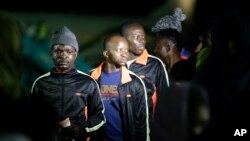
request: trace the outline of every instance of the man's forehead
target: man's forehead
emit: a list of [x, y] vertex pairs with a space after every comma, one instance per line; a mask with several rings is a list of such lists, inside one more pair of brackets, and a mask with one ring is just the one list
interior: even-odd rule
[[131, 36], [145, 36], [145, 32], [140, 30], [135, 30], [133, 31], [132, 31], [128, 34]]
[[53, 48], [56, 49], [73, 49], [75, 48], [69, 45], [57, 44], [59, 45], [54, 45]]

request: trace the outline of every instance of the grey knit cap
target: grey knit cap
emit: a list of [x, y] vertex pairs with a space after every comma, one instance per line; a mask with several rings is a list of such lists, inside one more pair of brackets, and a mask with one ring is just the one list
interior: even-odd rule
[[54, 32], [51, 38], [51, 44], [50, 48], [51, 46], [51, 50], [54, 45], [64, 44], [62, 45], [69, 45], [75, 48], [78, 53], [79, 50], [78, 43], [75, 35], [68, 27], [64, 26], [63, 27], [59, 29]]
[[171, 29], [175, 29], [179, 32], [181, 33], [182, 31], [182, 27], [181, 22], [185, 20], [186, 19], [186, 15], [183, 12], [181, 8], [175, 8], [172, 16], [168, 15], [167, 15], [163, 17], [159, 20], [156, 23], [152, 28], [151, 31], [154, 32], [160, 32], [160, 30], [171, 28]]

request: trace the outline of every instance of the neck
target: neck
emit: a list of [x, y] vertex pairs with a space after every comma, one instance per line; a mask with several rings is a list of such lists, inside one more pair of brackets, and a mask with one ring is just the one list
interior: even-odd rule
[[133, 60], [139, 57], [139, 55], [136, 55], [130, 52], [129, 54], [130, 54], [129, 60]]
[[170, 68], [172, 68], [172, 66], [176, 63], [181, 60], [181, 59], [180, 55], [174, 54], [174, 55], [170, 57]]
[[55, 68], [55, 72], [57, 73], [61, 73], [61, 74], [69, 72], [72, 68], [73, 70], [73, 67], [69, 68], [64, 70], [64, 69]]
[[104, 71], [108, 73], [111, 73], [119, 71], [121, 68], [121, 66], [110, 63], [106, 63], [104, 67]]

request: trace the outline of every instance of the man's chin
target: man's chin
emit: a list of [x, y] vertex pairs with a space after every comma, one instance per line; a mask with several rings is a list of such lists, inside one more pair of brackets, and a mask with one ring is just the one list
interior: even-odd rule
[[125, 66], [126, 64], [126, 62], [122, 62], [124, 63], [120, 63], [120, 66]]
[[137, 48], [136, 51], [137, 52], [141, 54], [145, 49], [144, 47], [139, 47], [141, 48]]
[[140, 55], [143, 53], [143, 50], [138, 50], [134, 53], [139, 56]]
[[58, 68], [61, 69], [65, 69], [69, 68], [68, 65], [58, 65]]
[[69, 67], [65, 65], [61, 65], [56, 68], [60, 69], [58, 70], [65, 71], [69, 69]]
[[115, 66], [118, 68], [119, 68], [126, 65], [126, 63], [120, 63]]

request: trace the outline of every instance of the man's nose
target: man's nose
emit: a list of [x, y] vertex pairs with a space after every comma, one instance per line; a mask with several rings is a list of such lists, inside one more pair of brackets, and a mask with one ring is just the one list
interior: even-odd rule
[[66, 51], [61, 51], [59, 56], [62, 57], [66, 57]]

